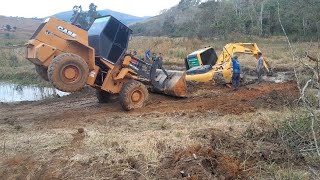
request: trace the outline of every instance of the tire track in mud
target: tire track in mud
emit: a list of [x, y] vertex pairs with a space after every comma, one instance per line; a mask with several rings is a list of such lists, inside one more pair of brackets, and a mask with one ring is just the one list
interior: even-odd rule
[[118, 102], [103, 104], [98, 104], [96, 98], [91, 96], [67, 97], [56, 100], [50, 100], [38, 102], [28, 102], [12, 105], [0, 104], [0, 112], [3, 118], [14, 118], [23, 117], [23, 119], [51, 119], [55, 120], [70, 119], [77, 119], [77, 117], [90, 117], [93, 119], [103, 116], [123, 116], [132, 115], [136, 116], [156, 112], [162, 113], [181, 112], [195, 112], [214, 111], [221, 115], [230, 114], [240, 114], [248, 112], [253, 112], [260, 108], [276, 108], [281, 106], [285, 106], [293, 102], [298, 96], [298, 91], [294, 82], [278, 83], [270, 83], [256, 84], [240, 88], [237, 92], [225, 87], [208, 84], [204, 84], [193, 87], [193, 93], [187, 98], [177, 98], [156, 94], [152, 94], [150, 99], [143, 108], [128, 112], [122, 110]]

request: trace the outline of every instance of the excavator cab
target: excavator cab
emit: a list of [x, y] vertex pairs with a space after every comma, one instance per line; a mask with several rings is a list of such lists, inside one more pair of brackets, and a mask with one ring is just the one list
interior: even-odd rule
[[200, 79], [202, 80], [200, 81], [205, 80], [205, 82], [208, 78], [211, 79], [211, 77], [210, 70], [211, 72], [213, 66], [217, 63], [217, 59], [218, 59], [217, 55], [215, 51], [212, 47], [207, 47], [193, 52], [186, 57], [185, 60], [186, 73], [188, 77], [193, 77], [194, 75], [201, 76], [206, 76]]
[[211, 47], [207, 47], [202, 49], [201, 49], [194, 52], [188, 55], [185, 61], [186, 70], [188, 70], [192, 68], [201, 66], [202, 65], [209, 65], [214, 66], [216, 63], [218, 58], [216, 53], [215, 50]]

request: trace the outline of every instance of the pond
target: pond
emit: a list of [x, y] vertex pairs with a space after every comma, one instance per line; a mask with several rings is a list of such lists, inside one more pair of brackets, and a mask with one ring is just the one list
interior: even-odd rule
[[50, 87], [42, 87], [35, 85], [22, 85], [6, 82], [0, 82], [0, 102], [10, 103], [11, 102], [32, 101], [36, 101], [45, 99], [49, 98], [65, 96], [69, 94]]

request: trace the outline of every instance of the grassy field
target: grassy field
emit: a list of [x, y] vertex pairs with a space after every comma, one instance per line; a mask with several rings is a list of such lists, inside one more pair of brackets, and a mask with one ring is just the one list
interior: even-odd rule
[[[317, 91], [315, 83], [305, 92], [315, 114], [311, 114], [298, 102], [299, 94], [295, 81], [276, 84], [272, 83], [254, 84], [242, 87], [236, 93], [222, 86], [194, 84], [189, 84], [193, 92], [188, 98], [180, 99], [153, 94], [144, 108], [131, 112], [124, 112], [118, 103], [98, 104], [92, 89], [84, 92], [74, 94], [70, 96], [37, 102], [24, 102], [16, 104], [0, 104], [0, 177], [7, 179], [40, 179], [44, 177], [55, 179], [180, 179], [187, 173], [199, 175], [200, 179], [285, 179], [289, 180], [302, 179], [320, 179], [320, 157], [317, 153], [315, 138], [320, 140], [320, 121], [313, 117], [320, 117], [320, 113], [317, 107]], [[241, 42], [257, 43], [260, 49], [276, 71], [292, 72], [296, 67], [301, 83], [312, 77], [310, 71], [297, 61], [293, 61], [290, 49], [284, 37], [271, 37], [267, 38], [249, 37], [233, 33], [228, 39], [218, 38], [207, 39], [154, 37], [133, 37], [129, 45], [129, 50], [138, 50], [138, 57], [143, 57], [146, 50], [163, 54], [166, 67], [184, 69], [184, 59], [189, 53], [204, 47], [212, 46], [219, 55], [226, 43]], [[1, 26], [10, 23], [18, 28], [16, 32], [0, 32], [0, 81], [10, 81], [23, 84], [36, 84], [46, 86], [51, 86], [37, 75], [34, 65], [25, 59], [25, 48], [8, 48], [8, 46], [25, 44], [40, 21], [10, 18], [0, 17]], [[295, 59], [299, 59], [314, 68], [316, 64], [305, 57], [306, 52], [315, 57], [320, 57], [319, 43], [292, 43]], [[246, 70], [255, 70], [256, 60], [247, 54], [239, 57], [242, 68]]]
[[[37, 20], [21, 18], [17, 18], [7, 17], [0, 16], [0, 23], [3, 25], [9, 24], [12, 27], [17, 27], [16, 32], [0, 31], [0, 81], [9, 81], [21, 84], [36, 84], [48, 86], [48, 84], [44, 81], [36, 74], [35, 69], [33, 64], [26, 60], [26, 49], [24, 45], [31, 36], [36, 28], [37, 28], [41, 21]], [[10, 46], [20, 46], [17, 48]]]
[[[176, 38], [154, 37], [134, 37], [130, 43], [129, 49], [133, 50], [137, 50], [140, 57], [143, 57], [146, 50], [151, 50], [151, 52], [161, 53], [164, 55], [165, 63], [169, 64], [173, 64], [183, 66], [185, 57], [192, 52], [198, 49], [210, 46], [214, 48], [217, 54], [219, 55], [225, 45], [229, 43], [234, 43], [238, 42], [247, 43], [257, 43], [259, 48], [263, 53], [265, 57], [269, 60], [272, 66], [281, 69], [285, 69], [292, 70], [293, 68], [298, 66], [298, 64], [292, 61], [292, 56], [289, 48], [285, 38], [283, 37], [272, 37], [264, 39], [256, 37], [250, 37], [230, 38], [230, 40], [214, 39], [204, 39], [202, 40], [194, 38]], [[318, 56], [319, 48], [319, 43], [294, 43], [293, 47], [295, 54], [301, 57], [305, 56], [305, 52], [308, 52], [314, 56]], [[240, 62], [242, 65], [253, 70], [256, 64], [255, 58], [249, 55], [240, 55]]]
[[[131, 112], [124, 112], [117, 103], [98, 104], [96, 99], [90, 94], [84, 93], [58, 99], [12, 105], [0, 104], [0, 137], [0, 175], [6, 179], [26, 178], [37, 179], [44, 177], [55, 179], [182, 179], [181, 171], [191, 174], [194, 178], [203, 179], [309, 179], [316, 179], [320, 171], [319, 166], [320, 160], [314, 149], [314, 143], [312, 136], [310, 115], [290, 100], [297, 98], [294, 92], [291, 96], [290, 91], [294, 90], [294, 82], [282, 84], [270, 84], [254, 85], [234, 93], [223, 87], [211, 87], [204, 93], [199, 94], [195, 91], [193, 96], [186, 99], [177, 99], [152, 94], [150, 100], [144, 108]], [[230, 102], [230, 95], [239, 100]], [[253, 93], [261, 93], [261, 96], [253, 97]], [[238, 102], [237, 108], [232, 102]], [[316, 137], [320, 137], [319, 130]], [[319, 127], [318, 121], [315, 127]], [[248, 109], [244, 107], [250, 105]], [[82, 127], [84, 132], [80, 131]]]
[[[78, 95], [52, 100], [14, 105], [0, 105], [0, 135], [5, 138], [0, 139], [0, 175], [9, 179], [29, 177], [34, 180], [45, 176], [59, 179], [115, 179], [169, 179], [178, 177], [182, 178], [181, 171], [197, 174], [204, 179], [228, 179], [228, 173], [234, 173], [229, 179], [303, 179], [318, 179], [320, 171], [320, 159], [315, 149], [315, 144], [312, 132], [312, 116], [301, 106], [297, 104], [298, 94], [290, 94], [297, 91], [295, 81], [285, 84], [266, 84], [241, 87], [240, 92], [230, 92], [227, 88], [211, 86], [197, 90], [187, 99], [176, 99], [153, 94], [145, 108], [132, 112], [123, 112], [118, 104], [99, 105], [92, 94]], [[131, 40], [129, 50], [138, 50], [138, 56], [143, 57], [145, 50], [149, 49], [153, 52], [162, 53], [167, 65], [183, 67], [184, 59], [190, 52], [206, 46], [213, 46], [219, 54], [225, 44], [232, 42], [256, 42], [275, 70], [292, 72], [294, 67], [301, 71], [304, 78], [310, 77], [306, 68], [293, 60], [284, 37], [274, 37], [266, 39], [242, 37], [230, 40], [151, 37], [135, 37]], [[36, 73], [33, 65], [25, 59], [25, 48], [17, 49], [0, 49], [0, 80], [34, 84], [45, 83]], [[296, 57], [313, 66], [316, 65], [304, 57], [306, 51], [318, 57], [319, 47], [317, 43], [293, 43]], [[254, 70], [256, 63], [254, 57], [242, 55], [239, 60], [244, 68]], [[5, 39], [0, 46], [6, 46], [12, 44], [23, 44], [23, 40]], [[314, 105], [316, 101], [316, 89], [312, 88], [306, 92]], [[320, 122], [316, 121], [313, 125], [316, 137], [320, 139]], [[84, 133], [79, 133], [78, 128], [84, 128]], [[320, 112], [315, 108], [316, 117]], [[258, 92], [262, 95], [253, 98]]]
[[[228, 43], [235, 42], [252, 42], [257, 43], [264, 55], [269, 61], [272, 67], [281, 70], [293, 70], [294, 67], [298, 67], [303, 68], [298, 62], [294, 62], [290, 53], [290, 50], [286, 42], [284, 37], [274, 37], [266, 39], [256, 38], [245, 38], [245, 37], [235, 40], [231, 38], [231, 40], [207, 39], [202, 40], [189, 38], [177, 38], [155, 37], [135, 37], [130, 41], [129, 50], [137, 50], [138, 54], [138, 57], [144, 57], [144, 52], [147, 50], [151, 50], [151, 52], [162, 53], [165, 60], [165, 64], [178, 66], [182, 68], [184, 67], [184, 58], [190, 53], [201, 48], [211, 46], [216, 50], [217, 54], [221, 52], [223, 47]], [[32, 64], [25, 59], [25, 48], [11, 49], [5, 49], [1, 48], [9, 45], [24, 44], [27, 40], [7, 39], [2, 39], [0, 45], [0, 79], [3, 80], [17, 81], [27, 83], [43, 83], [43, 81], [38, 77]], [[301, 57], [305, 56], [305, 51], [317, 58], [318, 55], [319, 45], [316, 43], [295, 43], [293, 46], [296, 55]], [[249, 55], [241, 55], [239, 59], [242, 66], [246, 69], [255, 69], [256, 63], [255, 58]], [[314, 66], [308, 59], [304, 58], [304, 61]]]
[[3, 45], [0, 45], [0, 80], [3, 81], [10, 81], [21, 84], [39, 84], [44, 85], [47, 83], [41, 79], [36, 72], [33, 64], [25, 59], [25, 53], [26, 49], [22, 47], [23, 48], [13, 48], [15, 49], [7, 48], [2, 48], [1, 50], [1, 46], [7, 46], [11, 44], [21, 44], [24, 42], [22, 41], [9, 41], [5, 42], [2, 41]]

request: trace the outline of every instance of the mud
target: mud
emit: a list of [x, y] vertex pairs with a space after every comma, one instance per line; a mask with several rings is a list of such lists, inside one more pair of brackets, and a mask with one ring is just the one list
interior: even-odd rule
[[219, 86], [211, 84], [189, 84], [189, 91], [192, 92], [189, 97], [184, 99], [165, 97], [157, 95], [153, 96], [151, 101], [148, 104], [146, 108], [138, 110], [136, 111], [141, 113], [153, 111], [170, 112], [182, 111], [195, 112], [214, 111], [222, 115], [229, 114], [240, 114], [250, 112], [254, 112], [259, 108], [268, 108], [273, 109], [283, 105], [290, 105], [298, 96], [298, 91], [294, 81], [282, 83], [277, 84], [273, 83], [269, 83], [255, 84], [243, 87], [236, 91], [234, 91], [230, 88], [226, 88], [225, 86]]
[[212, 147], [197, 145], [198, 146], [193, 146], [183, 150], [177, 151], [170, 157], [167, 157], [162, 160], [162, 166], [159, 167], [159, 173], [162, 179], [169, 179], [173, 178], [178, 179], [182, 178], [195, 180], [200, 179], [214, 179], [216, 178], [229, 180], [236, 179], [241, 171], [240, 162], [236, 159], [230, 156], [220, 153], [216, 152]]
[[[247, 179], [250, 174], [243, 171], [243, 162], [246, 156], [244, 149], [254, 149], [258, 143], [251, 142], [253, 138], [262, 136], [264, 132], [247, 131], [237, 139], [229, 135], [235, 131], [230, 129], [230, 134], [218, 131], [217, 128], [225, 127], [221, 125], [215, 129], [199, 129], [199, 123], [205, 123], [201, 126], [207, 127], [207, 122], [220, 123], [220, 117], [227, 115], [239, 115], [247, 113], [254, 113], [260, 109], [268, 109], [276, 112], [291, 105], [298, 96], [298, 92], [295, 82], [276, 83], [265, 82], [242, 87], [236, 92], [227, 87], [210, 84], [188, 84], [192, 93], [186, 98], [177, 98], [156, 94], [152, 94], [145, 107], [131, 112], [124, 112], [118, 102], [103, 104], [98, 104], [93, 91], [88, 89], [82, 93], [78, 93], [65, 97], [35, 102], [24, 102], [16, 104], [0, 104], [0, 165], [0, 177], [7, 179], [146, 179], [191, 179]], [[252, 152], [245, 169], [252, 168], [257, 161], [285, 162], [282, 149], [268, 142], [267, 141], [261, 150]], [[174, 139], [185, 148], [171, 148]], [[184, 141], [197, 141], [199, 145], [184, 143]], [[149, 162], [150, 159], [159, 159], [159, 162]]]

